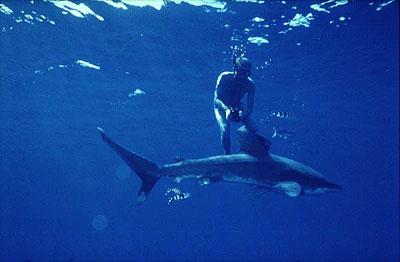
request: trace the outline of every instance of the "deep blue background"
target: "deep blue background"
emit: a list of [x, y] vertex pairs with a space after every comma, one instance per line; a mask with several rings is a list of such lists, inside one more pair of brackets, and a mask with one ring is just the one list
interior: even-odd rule
[[[264, 4], [228, 3], [226, 13], [210, 8], [171, 4], [161, 9], [131, 7], [127, 10], [116, 9], [103, 3], [86, 2], [90, 8], [106, 20], [101, 22], [91, 15], [83, 19], [63, 14], [52, 3], [1, 1], [15, 12], [11, 15], [0, 15], [0, 57], [0, 261], [133, 260], [339, 260], [398, 260], [399, 255], [399, 10], [398, 0], [377, 12], [378, 2], [371, 6], [365, 1], [357, 1], [332, 9], [329, 14], [312, 10], [308, 1]], [[231, 69], [230, 46], [243, 45], [256, 68], [268, 61], [270, 65], [253, 70], [257, 89], [254, 116], [259, 123], [260, 133], [273, 141], [271, 152], [301, 161], [324, 173], [329, 180], [343, 186], [343, 192], [322, 195], [291, 198], [267, 192], [254, 192], [246, 185], [221, 183], [200, 187], [196, 181], [184, 181], [177, 187], [192, 194], [192, 198], [167, 205], [166, 186], [173, 187], [169, 179], [161, 179], [142, 206], [135, 206], [140, 180], [135, 174], [124, 180], [118, 178], [115, 171], [124, 163], [100, 139], [95, 126], [101, 126], [117, 141], [159, 164], [171, 162], [176, 155], [186, 158], [198, 158], [222, 153], [212, 107], [212, 99], [217, 75]], [[312, 12], [315, 18], [309, 27], [296, 27], [285, 35], [277, 33], [289, 27], [281, 25], [296, 14]], [[45, 15], [57, 24], [15, 22], [21, 10]], [[110, 220], [107, 229], [97, 231], [92, 225], [93, 217], [103, 214]], [[288, 129], [297, 133], [288, 139], [272, 138], [272, 127]], [[291, 112], [297, 117], [294, 121], [268, 117], [268, 110]], [[246, 42], [249, 36], [260, 36], [266, 32], [270, 43], [260, 46]], [[100, 70], [85, 68], [74, 63], [78, 58], [101, 66]], [[263, 17], [270, 28], [252, 26], [251, 18]], [[128, 97], [137, 87], [147, 94]], [[230, 40], [232, 35], [238, 35], [239, 41]], [[338, 21], [341, 15], [352, 20]], [[246, 28], [252, 29], [248, 35], [242, 31]]]

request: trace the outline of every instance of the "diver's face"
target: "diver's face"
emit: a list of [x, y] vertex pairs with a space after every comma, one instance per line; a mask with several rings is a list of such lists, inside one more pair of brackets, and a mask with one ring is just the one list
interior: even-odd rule
[[235, 72], [235, 77], [239, 79], [244, 79], [250, 76], [251, 73], [250, 70], [246, 69], [236, 69]]

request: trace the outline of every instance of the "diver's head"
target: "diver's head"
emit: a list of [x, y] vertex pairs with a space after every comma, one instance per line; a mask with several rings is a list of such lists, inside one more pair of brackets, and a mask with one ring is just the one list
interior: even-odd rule
[[242, 57], [237, 58], [234, 65], [234, 76], [240, 79], [249, 77], [251, 74], [251, 70], [252, 66], [250, 60], [242, 56]]

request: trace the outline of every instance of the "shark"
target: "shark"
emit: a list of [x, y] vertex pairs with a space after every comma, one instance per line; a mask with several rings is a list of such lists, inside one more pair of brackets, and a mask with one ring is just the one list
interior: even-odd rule
[[171, 163], [162, 165], [158, 165], [136, 153], [118, 144], [107, 135], [102, 128], [97, 127], [103, 141], [111, 147], [141, 179], [142, 183], [137, 196], [137, 205], [142, 204], [146, 199], [158, 180], [163, 177], [170, 177], [176, 184], [185, 179], [197, 179], [201, 185], [205, 185], [220, 182], [231, 182], [247, 184], [262, 189], [283, 194], [289, 197], [296, 197], [300, 195], [317, 194], [339, 191], [343, 189], [338, 185], [327, 181], [321, 173], [306, 165], [297, 161], [269, 153], [271, 143], [265, 138], [248, 130], [244, 125], [237, 129], [240, 146], [240, 150], [237, 154], [223, 155], [219, 155], [196, 159], [176, 159]]

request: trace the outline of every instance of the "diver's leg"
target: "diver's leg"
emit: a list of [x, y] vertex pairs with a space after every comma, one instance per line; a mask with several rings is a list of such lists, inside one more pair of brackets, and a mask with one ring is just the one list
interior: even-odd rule
[[230, 147], [231, 142], [230, 139], [230, 123], [227, 121], [224, 129], [222, 130], [221, 131], [221, 136], [222, 144], [224, 149], [224, 153], [227, 155], [231, 154]]
[[253, 118], [250, 115], [248, 116], [243, 119], [242, 120], [243, 123], [249, 131], [256, 133], [258, 129], [256, 123]]
[[230, 125], [229, 120], [226, 119], [224, 114], [217, 109], [215, 108], [214, 110], [216, 119], [221, 133], [221, 141], [224, 151], [225, 154], [231, 154], [230, 147]]

